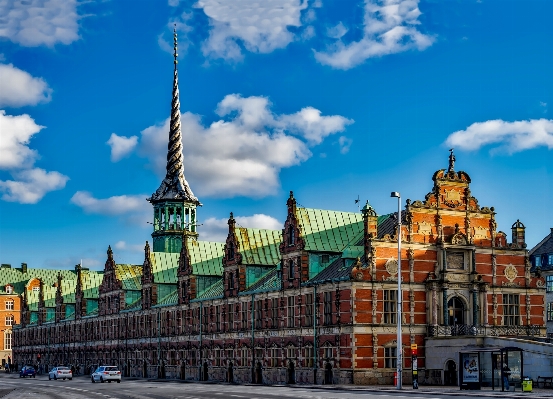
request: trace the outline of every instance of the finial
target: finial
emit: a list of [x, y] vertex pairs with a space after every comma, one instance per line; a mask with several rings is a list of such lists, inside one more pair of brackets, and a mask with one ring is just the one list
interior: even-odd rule
[[230, 212], [230, 219], [234, 219], [233, 214], [233, 212]]
[[149, 243], [147, 240], [144, 248], [145, 252], [145, 253], [148, 257], [150, 253], [150, 248]]
[[450, 151], [449, 160], [449, 164], [447, 173], [453, 172], [454, 171], [454, 167], [455, 161], [456, 160], [453, 152], [453, 148], [448, 151]]
[[111, 259], [109, 260], [113, 259], [113, 252], [110, 245], [108, 245], [107, 256], [108, 254], [108, 259]]
[[178, 58], [177, 47], [177, 37], [176, 26], [176, 22], [174, 25], [174, 58], [175, 70], [176, 68], [178, 63], [177, 56]]
[[290, 192], [289, 198], [292, 199], [294, 198], [294, 195], [292, 189]]

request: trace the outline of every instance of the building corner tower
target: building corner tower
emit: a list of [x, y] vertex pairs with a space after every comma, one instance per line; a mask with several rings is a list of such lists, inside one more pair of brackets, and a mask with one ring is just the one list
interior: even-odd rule
[[181, 249], [183, 233], [197, 238], [196, 225], [196, 207], [202, 205], [194, 195], [184, 176], [181, 127], [177, 61], [177, 33], [174, 29], [174, 73], [169, 137], [167, 157], [166, 176], [157, 190], [148, 200], [154, 207], [153, 231], [152, 235], [154, 252], [179, 253]]

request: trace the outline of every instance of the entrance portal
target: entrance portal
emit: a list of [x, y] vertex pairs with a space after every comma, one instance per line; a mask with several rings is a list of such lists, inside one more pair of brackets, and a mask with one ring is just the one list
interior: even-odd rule
[[288, 379], [287, 383], [290, 384], [295, 384], [295, 367], [293, 362], [291, 361], [289, 361], [288, 368], [287, 367], [288, 375]]
[[457, 386], [457, 371], [456, 364], [453, 360], [449, 360], [446, 364], [446, 368], [444, 371], [444, 385], [449, 386]]
[[325, 384], [333, 384], [333, 377], [332, 366], [331, 364], [327, 362], [325, 366], [324, 383]]
[[254, 383], [258, 384], [262, 384], [263, 383], [262, 374], [262, 367], [260, 362], [259, 361], [256, 365], [255, 374], [255, 379]]

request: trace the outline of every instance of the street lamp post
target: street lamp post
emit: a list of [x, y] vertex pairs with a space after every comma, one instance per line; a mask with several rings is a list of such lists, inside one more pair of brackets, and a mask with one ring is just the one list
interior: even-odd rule
[[403, 359], [402, 348], [402, 299], [401, 276], [401, 200], [400, 192], [392, 192], [390, 197], [397, 197], [398, 201], [397, 234], [398, 246], [397, 277], [398, 275], [397, 302], [397, 346], [396, 350], [397, 354], [397, 384], [396, 388], [399, 390], [402, 389], [402, 363]]

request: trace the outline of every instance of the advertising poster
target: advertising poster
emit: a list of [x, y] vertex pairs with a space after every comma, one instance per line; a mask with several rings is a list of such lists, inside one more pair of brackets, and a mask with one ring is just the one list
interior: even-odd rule
[[463, 382], [479, 382], [479, 373], [478, 354], [474, 353], [475, 354], [469, 353], [471, 354], [464, 354], [463, 365], [462, 363], [463, 370], [462, 374]]

